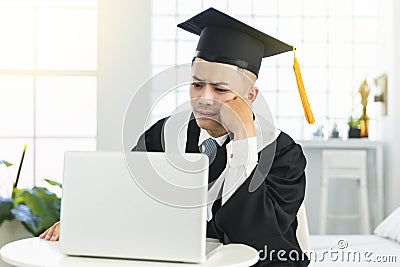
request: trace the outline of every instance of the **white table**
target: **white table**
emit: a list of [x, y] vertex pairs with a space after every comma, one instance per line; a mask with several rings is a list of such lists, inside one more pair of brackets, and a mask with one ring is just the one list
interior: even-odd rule
[[374, 159], [373, 166], [372, 170], [375, 170], [375, 173], [371, 176], [374, 176], [376, 185], [376, 198], [377, 202], [376, 223], [381, 222], [384, 217], [384, 198], [383, 200], [384, 193], [383, 158], [383, 146], [382, 142], [368, 140], [363, 138], [359, 139], [354, 138], [345, 140], [338, 139], [318, 140], [299, 140], [297, 141], [303, 148], [306, 151], [310, 149], [358, 149], [367, 150], [368, 153], [374, 154]]
[[9, 264], [17, 266], [30, 267], [46, 266], [47, 267], [60, 266], [67, 267], [71, 266], [94, 267], [146, 266], [164, 266], [168, 267], [173, 266], [185, 267], [204, 266], [231, 266], [235, 267], [244, 266], [250, 266], [256, 263], [259, 258], [259, 254], [254, 248], [241, 244], [231, 244], [220, 246], [203, 264], [195, 264], [173, 263], [150, 261], [129, 260], [83, 257], [72, 257], [61, 253], [59, 249], [59, 242], [51, 242], [34, 237], [20, 240], [9, 243], [1, 248], [0, 253], [2, 259]]

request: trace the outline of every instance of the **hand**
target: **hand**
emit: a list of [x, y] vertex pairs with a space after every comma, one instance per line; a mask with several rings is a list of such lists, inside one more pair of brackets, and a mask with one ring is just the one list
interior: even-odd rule
[[56, 222], [56, 223], [44, 232], [39, 236], [42, 240], [43, 239], [50, 241], [57, 241], [59, 240], [60, 226], [60, 222]]
[[220, 110], [221, 120], [224, 127], [229, 131], [234, 133], [234, 140], [237, 140], [256, 136], [256, 132], [253, 118], [253, 114], [252, 110], [250, 106], [243, 98], [237, 95], [230, 100], [224, 102]]

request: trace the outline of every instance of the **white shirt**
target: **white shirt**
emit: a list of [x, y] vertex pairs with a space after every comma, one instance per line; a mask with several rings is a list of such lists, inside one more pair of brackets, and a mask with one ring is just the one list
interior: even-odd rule
[[[210, 189], [209, 192], [209, 200], [207, 218], [209, 222], [212, 218], [212, 206], [217, 197], [223, 182], [222, 200], [221, 205], [224, 205], [226, 202], [244, 182], [256, 166], [258, 161], [257, 148], [257, 141], [256, 137], [249, 137], [251, 138], [242, 139], [234, 141], [230, 141], [226, 146], [227, 158], [227, 164], [224, 170]], [[201, 151], [204, 151], [204, 141], [212, 137], [221, 147], [224, 144], [229, 134], [214, 138], [204, 129], [200, 129], [200, 134], [198, 143]]]
[[[229, 142], [226, 146], [227, 156], [227, 162], [226, 167], [219, 177], [215, 181], [208, 192], [208, 214], [207, 219], [209, 222], [212, 218], [211, 208], [214, 202], [218, 197], [218, 193], [223, 185], [221, 203], [222, 207], [246, 180], [257, 165], [258, 161], [258, 152], [276, 139], [281, 132], [277, 129], [268, 129], [269, 125], [261, 126], [256, 117], [255, 123], [257, 136]], [[187, 122], [191, 113], [180, 112], [169, 118], [164, 126], [164, 133], [165, 151], [184, 153], [187, 139]], [[203, 142], [207, 139], [211, 137], [206, 130], [201, 128], [199, 138], [199, 147], [203, 152]], [[221, 147], [224, 143], [229, 135], [225, 135], [214, 139]], [[179, 129], [177, 142], [175, 138], [166, 138], [169, 136], [176, 136], [176, 129]], [[186, 122], [182, 123], [184, 119]]]

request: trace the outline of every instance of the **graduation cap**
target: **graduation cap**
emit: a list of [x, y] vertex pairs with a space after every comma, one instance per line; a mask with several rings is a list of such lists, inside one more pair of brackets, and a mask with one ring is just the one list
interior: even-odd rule
[[298, 62], [295, 53], [295, 48], [248, 25], [228, 15], [213, 8], [209, 8], [193, 17], [182, 23], [178, 24], [179, 27], [187, 31], [200, 36], [196, 50], [195, 57], [201, 58], [207, 61], [230, 64], [247, 70], [258, 76], [262, 58], [271, 56], [290, 51], [294, 51], [294, 70], [298, 87], [306, 118], [309, 123], [314, 123], [314, 118], [307, 98], [302, 79]]

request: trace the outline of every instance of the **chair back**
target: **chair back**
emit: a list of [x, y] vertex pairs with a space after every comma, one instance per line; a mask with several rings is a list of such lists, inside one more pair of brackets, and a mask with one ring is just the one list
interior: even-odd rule
[[297, 229], [296, 234], [300, 247], [303, 251], [305, 250], [309, 250], [310, 248], [310, 241], [308, 224], [305, 206], [303, 201], [300, 207], [297, 214], [298, 225]]

